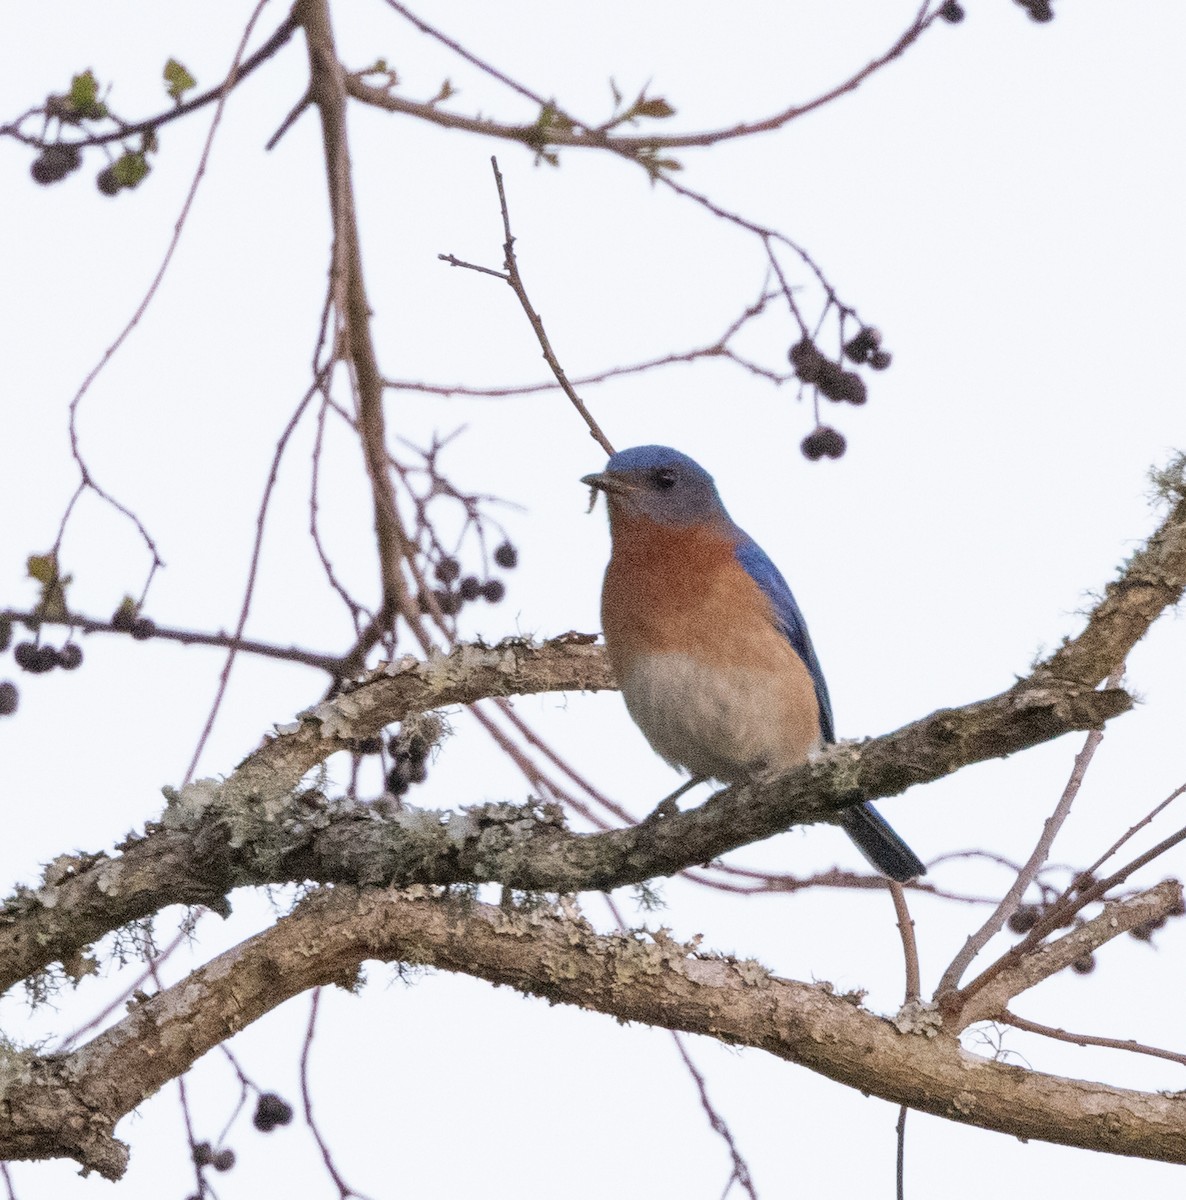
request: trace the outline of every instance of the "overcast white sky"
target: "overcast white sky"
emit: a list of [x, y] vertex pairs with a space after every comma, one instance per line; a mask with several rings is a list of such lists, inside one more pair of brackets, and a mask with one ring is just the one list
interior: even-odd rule
[[[796, 447], [812, 423], [807, 406], [724, 363], [675, 368], [589, 390], [586, 396], [615, 445], [670, 442], [713, 470], [730, 511], [783, 568], [805, 611], [831, 686], [841, 736], [865, 736], [998, 691], [1079, 622], [1075, 614], [1152, 526], [1145, 473], [1185, 442], [1179, 359], [1183, 327], [1186, 10], [1171, 4], [1056, 0], [1057, 20], [1037, 27], [1012, 0], [970, 0], [963, 25], [939, 28], [855, 93], [772, 136], [683, 156], [687, 184], [807, 245], [848, 302], [882, 329], [895, 358], [863, 409], [831, 413], [851, 446], [842, 461], [807, 464]], [[79, 428], [92, 469], [151, 529], [167, 562], [146, 609], [158, 621], [213, 629], [233, 624], [272, 444], [304, 388], [325, 284], [328, 226], [318, 126], [310, 113], [267, 155], [262, 147], [304, 88], [305, 53], [298, 39], [233, 95], [177, 259], [147, 316], [83, 401]], [[359, 111], [351, 126], [371, 298], [385, 371], [399, 378], [495, 385], [543, 378], [537, 347], [507, 288], [437, 262], [442, 251], [498, 267], [502, 233], [487, 159], [500, 154], [527, 283], [570, 375], [707, 343], [756, 295], [765, 276], [761, 247], [614, 161], [566, 153], [561, 170], [534, 166], [525, 150]], [[321, 1119], [347, 1179], [372, 1197], [720, 1196], [729, 1170], [667, 1036], [440, 974], [404, 986], [379, 966], [361, 997], [327, 993], [313, 1067]], [[165, 250], [211, 114], [165, 128], [154, 173], [138, 191], [107, 200], [92, 188], [99, 159], [53, 189], [30, 182], [27, 150], [1, 140], [0, 319], [5, 345], [0, 473], [0, 608], [31, 603], [24, 556], [48, 548], [76, 479], [66, 443], [66, 403], [138, 303]], [[579, 113], [608, 113], [610, 76], [627, 93], [647, 82], [677, 108], [673, 131], [720, 126], [811, 97], [888, 46], [914, 8], [878, 0], [572, 6], [438, 2], [418, 11], [500, 68]], [[6, 810], [0, 881], [29, 881], [58, 852], [104, 848], [160, 811], [160, 787], [182, 778], [215, 690], [219, 654], [91, 637], [79, 672], [20, 678], [21, 712], [0, 724]], [[577, 480], [603, 459], [567, 405], [548, 394], [498, 402], [393, 397], [392, 430], [415, 439], [467, 425], [447, 462], [458, 485], [521, 504], [500, 514], [523, 556], [505, 603], [473, 607], [463, 630], [486, 638], [594, 629], [608, 534]], [[892, 1195], [895, 1110], [756, 1052], [691, 1043], [763, 1195]], [[67, 2], [26, 8], [0, 41], [0, 117], [12, 118], [91, 66], [128, 119], [162, 107], [161, 65], [176, 55], [206, 87], [225, 72], [251, 5], [127, 2], [115, 8]], [[794, 977], [868, 988], [871, 1007], [892, 1012], [901, 994], [901, 957], [888, 897], [828, 892], [746, 901], [665, 884], [668, 909], [644, 918]], [[1111, 727], [1055, 859], [1082, 864], [1183, 780], [1183, 628], [1166, 617], [1130, 660], [1130, 683], [1145, 703]], [[908, 1196], [980, 1199], [1019, 1189], [1053, 1199], [1095, 1189], [1179, 1197], [1181, 1170], [1015, 1141], [914, 1114], [908, 1140]], [[970, 846], [1023, 857], [1062, 787], [1080, 739], [977, 768], [882, 806], [924, 859]], [[1177, 922], [1151, 948], [1126, 938], [1107, 946], [1091, 979], [1056, 977], [1017, 1006], [1032, 1019], [1182, 1048], [1183, 925]], [[251, 633], [337, 651], [347, 623], [322, 584], [306, 537], [309, 428], [282, 472]], [[637, 813], [674, 784], [612, 695], [519, 701], [559, 750]], [[375, 3], [336, 6], [340, 47], [351, 67], [385, 56], [415, 98], [452, 79], [458, 109], [529, 121], [533, 115]], [[318, 697], [322, 679], [292, 667], [241, 661], [200, 772], [227, 773], [268, 729]], [[62, 551], [77, 609], [102, 617], [142, 584], [146, 556], [128, 524], [86, 499]], [[220, 1197], [334, 1194], [297, 1124], [264, 1139], [243, 1121], [228, 1137], [241, 1162], [216, 1181]], [[121, 1196], [181, 1198], [192, 1189], [174, 1087], [120, 1126], [136, 1148]], [[420, 800], [439, 807], [524, 794], [524, 784], [461, 713]], [[367, 596], [373, 581], [365, 484], [355, 451], [339, 436], [328, 453], [325, 514], [341, 570]], [[1182, 1089], [1176, 1065], [1035, 1042], [1012, 1031], [1005, 1042], [1036, 1067], [1146, 1088]], [[292, 1100], [307, 999], [299, 999], [235, 1041], [248, 1072]], [[31, 1017], [18, 996], [0, 1003], [0, 1028], [18, 1039], [63, 1033], [97, 1010], [123, 980], [111, 976]], [[752, 849], [737, 861], [799, 871], [860, 860], [837, 831], [812, 828]], [[969, 909], [916, 900], [925, 992], [971, 928]], [[112, 1186], [57, 1163], [13, 1167], [19, 1200], [106, 1196]], [[193, 1087], [200, 1136], [214, 1137], [232, 1109], [238, 1086], [213, 1054]], [[270, 920], [262, 898], [240, 896], [232, 922], [204, 919], [198, 961]], [[785, 322], [767, 320], [745, 345], [776, 365], [790, 340]], [[1000, 871], [952, 865], [935, 880], [970, 890], [1006, 887]], [[1148, 873], [1148, 883], [1185, 867], [1181, 854]], [[601, 925], [605, 904], [589, 895], [583, 907]]]

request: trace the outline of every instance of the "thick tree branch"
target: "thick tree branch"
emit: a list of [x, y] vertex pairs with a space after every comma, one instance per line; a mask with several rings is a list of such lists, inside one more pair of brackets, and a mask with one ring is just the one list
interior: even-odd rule
[[[412, 712], [494, 696], [613, 686], [600, 649], [572, 635], [541, 645], [513, 641], [491, 648], [464, 646], [423, 663], [408, 657], [369, 674], [351, 689], [311, 710], [247, 758], [224, 783], [199, 782], [173, 797], [160, 821], [114, 859], [104, 855], [59, 859], [42, 889], [23, 891], [0, 910], [0, 990], [58, 959], [68, 959], [103, 934], [172, 903], [202, 903], [218, 908], [232, 887], [303, 881], [394, 884], [494, 881], [535, 891], [567, 892], [618, 887], [685, 868], [862, 801], [891, 796], [969, 765], [1016, 752], [1071, 731], [1095, 728], [1132, 706], [1126, 691], [1094, 688], [1120, 662], [1163, 607], [1175, 603], [1186, 586], [1186, 500], [1181, 498], [1089, 618], [1085, 631], [1003, 694], [962, 708], [943, 710], [874, 741], [842, 744], [781, 779], [725, 791], [693, 810], [625, 829], [579, 836], [567, 830], [557, 809], [535, 805], [490, 804], [451, 814], [405, 808], [385, 818], [372, 808], [296, 791], [304, 775], [331, 755]], [[1097, 635], [1097, 612], [1110, 636]]]
[[[867, 1093], [936, 1115], [1015, 1136], [1170, 1162], [1186, 1162], [1186, 1100], [1180, 1095], [1145, 1093], [1048, 1075], [977, 1057], [949, 1036], [905, 1033], [830, 987], [777, 979], [754, 962], [701, 954], [661, 933], [598, 935], [580, 918], [537, 908], [522, 912], [432, 894], [423, 888], [404, 893], [341, 887], [318, 892], [275, 926], [215, 959], [166, 991], [137, 1005], [128, 1017], [68, 1056], [38, 1062], [37, 1070], [11, 1071], [5, 1098], [9, 1118], [0, 1130], [0, 1157], [66, 1155], [115, 1178], [121, 1173], [123, 1148], [111, 1139], [117, 1121], [220, 1042], [291, 997], [317, 985], [349, 979], [366, 959], [411, 962], [459, 971], [537, 996], [636, 1021], [761, 1049]], [[61, 1112], [90, 1114], [87, 1139], [61, 1128]]]

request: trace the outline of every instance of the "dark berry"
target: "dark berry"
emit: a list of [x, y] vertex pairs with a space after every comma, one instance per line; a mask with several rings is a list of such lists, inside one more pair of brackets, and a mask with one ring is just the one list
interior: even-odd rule
[[215, 1153], [212, 1159], [212, 1164], [215, 1170], [220, 1172], [224, 1172], [228, 1171], [234, 1167], [236, 1160], [235, 1152], [229, 1148], [225, 1148]]
[[493, 555], [494, 562], [503, 569], [512, 569], [516, 567], [518, 562], [518, 551], [510, 542], [503, 542], [494, 550]]
[[438, 588], [434, 593], [440, 612], [445, 616], [454, 616], [459, 612], [462, 604], [460, 596], [456, 593], [446, 591]]
[[1007, 924], [1009, 929], [1014, 933], [1023, 934], [1032, 929], [1040, 917], [1040, 910], [1038, 906], [1030, 904], [1022, 904], [1009, 916]]
[[60, 143], [45, 147], [37, 159], [31, 164], [30, 173], [35, 182], [41, 185], [48, 185], [63, 179], [80, 165], [81, 157], [79, 149], [75, 146]]
[[458, 584], [458, 596], [465, 602], [475, 601], [482, 593], [482, 584], [476, 576], [467, 576]]
[[405, 777], [398, 764], [388, 774], [385, 781], [387, 791], [394, 796], [400, 796], [407, 792], [411, 782]]
[[863, 380], [854, 372], [843, 371], [838, 373], [838, 377], [828, 381], [832, 384], [829, 390], [821, 381], [820, 389], [829, 399], [840, 401], [846, 401], [854, 405], [863, 405], [867, 399], [867, 390]]
[[203, 1141], [195, 1144], [192, 1150], [192, 1158], [195, 1165], [201, 1167], [210, 1164], [213, 1160], [214, 1156], [210, 1142]]
[[437, 564], [434, 573], [437, 580], [446, 584], [451, 583], [459, 577], [461, 570], [461, 566], [457, 559], [450, 557], [444, 557]]
[[7, 650], [11, 642], [12, 630], [12, 623], [10, 618], [6, 617], [0, 617], [0, 652]]
[[939, 18], [947, 22], [954, 24], [963, 21], [966, 14], [961, 5], [955, 0], [947, 0], [938, 11]]
[[17, 710], [19, 698], [18, 688], [10, 681], [2, 681], [0, 685], [0, 716], [12, 715]]
[[890, 352], [878, 349], [871, 353], [868, 360], [869, 365], [872, 369], [880, 371], [888, 368], [892, 362], [892, 355]]
[[426, 764], [423, 759], [416, 760], [408, 759], [401, 763], [401, 775], [405, 776], [409, 783], [421, 783], [425, 781], [428, 773]]
[[259, 1098], [253, 1120], [254, 1127], [262, 1132], [269, 1132], [278, 1126], [290, 1124], [293, 1116], [293, 1110], [290, 1104], [274, 1093], [262, 1093]]
[[28, 641], [17, 644], [14, 650], [14, 659], [17, 666], [26, 671], [35, 672], [35, 664], [38, 658], [38, 648], [34, 642]]
[[846, 440], [840, 432], [829, 426], [819, 426], [803, 439], [800, 448], [805, 457], [813, 462], [825, 456], [835, 459], [843, 455], [846, 448]]
[[844, 354], [851, 360], [858, 363], [863, 363], [867, 361], [872, 353], [879, 347], [882, 335], [876, 327], [862, 327], [854, 337], [843, 346]]
[[143, 617], [138, 617], [133, 621], [130, 631], [132, 638], [136, 640], [147, 640], [152, 637], [156, 629], [155, 623], [149, 618]]
[[788, 358], [798, 378], [803, 382], [809, 384], [819, 382], [821, 371], [827, 366], [827, 361], [811, 340], [805, 337], [789, 349]]
[[58, 650], [53, 646], [46, 644], [37, 649], [37, 663], [33, 670], [38, 673], [48, 672], [61, 664], [61, 658]]
[[482, 588], [482, 593], [483, 597], [488, 603], [495, 604], [499, 602], [504, 598], [506, 591], [506, 586], [499, 580], [493, 579], [486, 581]]
[[66, 670], [75, 670], [80, 666], [83, 660], [83, 653], [81, 647], [76, 643], [70, 643], [61, 648], [58, 654], [59, 662], [62, 668]]
[[1094, 955], [1089, 952], [1077, 958], [1071, 963], [1071, 967], [1074, 972], [1078, 974], [1085, 975], [1093, 972], [1096, 965], [1096, 961]]
[[367, 738], [359, 739], [354, 743], [354, 752], [361, 756], [374, 755], [380, 753], [383, 747], [382, 739], [377, 736]]
[[122, 186], [113, 165], [109, 165], [100, 171], [96, 178], [96, 186], [101, 193], [107, 196], [114, 196], [120, 191]]

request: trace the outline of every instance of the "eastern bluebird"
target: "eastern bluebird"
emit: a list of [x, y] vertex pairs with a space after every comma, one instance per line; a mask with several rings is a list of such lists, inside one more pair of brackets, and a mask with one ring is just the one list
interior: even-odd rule
[[[585, 476], [581, 482], [606, 493], [613, 547], [602, 594], [602, 619], [608, 653], [630, 714], [659, 756], [699, 778], [738, 784], [763, 773], [781, 773], [805, 762], [812, 751], [835, 740], [828, 690], [801, 613], [784, 578], [760, 547], [729, 518], [710, 475], [690, 457], [665, 446], [645, 445], [613, 454], [602, 473]], [[925, 866], [870, 804], [846, 808], [836, 818], [872, 866], [893, 880], [904, 881], [925, 873]]]

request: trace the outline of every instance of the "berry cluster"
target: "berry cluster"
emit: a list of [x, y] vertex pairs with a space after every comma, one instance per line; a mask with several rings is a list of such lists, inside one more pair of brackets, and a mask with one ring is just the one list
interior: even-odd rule
[[432, 748], [440, 739], [445, 729], [439, 717], [429, 714], [405, 720], [399, 731], [390, 738], [388, 747], [394, 761], [385, 781], [387, 792], [394, 797], [399, 797], [406, 793], [412, 785], [424, 782], [427, 777], [427, 761]]
[[14, 649], [13, 656], [18, 667], [31, 674], [41, 674], [58, 667], [67, 670], [73, 670], [80, 666], [83, 659], [82, 648], [75, 643], [68, 643], [59, 649], [47, 644], [39, 645], [33, 641], [26, 641], [18, 644]]
[[66, 143], [56, 143], [44, 147], [39, 155], [30, 166], [30, 173], [34, 181], [40, 185], [45, 186], [62, 180], [81, 165], [81, 152], [77, 146]]
[[[506, 596], [506, 586], [501, 580], [494, 578], [480, 579], [475, 575], [462, 576], [461, 562], [451, 556], [445, 556], [438, 561], [434, 570], [435, 579], [443, 586], [433, 589], [432, 594], [441, 613], [446, 616], [456, 616], [464, 604], [476, 601], [480, 598], [491, 604], [496, 604]], [[503, 542], [493, 552], [494, 564], [505, 570], [512, 570], [518, 564], [518, 552], [510, 542]], [[418, 601], [422, 612], [430, 612], [430, 602], [423, 593]]]
[[840, 432], [830, 426], [820, 425], [802, 440], [800, 447], [801, 451], [808, 460], [816, 461], [823, 457], [838, 458], [844, 454], [846, 447], [846, 440]]
[[886, 370], [891, 364], [893, 355], [881, 348], [882, 334], [874, 327], [863, 327], [854, 337], [844, 344], [843, 350], [846, 357], [858, 364], [867, 364], [874, 370]]
[[268, 1092], [260, 1094], [253, 1118], [253, 1125], [260, 1132], [268, 1133], [279, 1127], [290, 1123], [293, 1116], [292, 1106], [276, 1094]]
[[233, 1150], [228, 1147], [215, 1151], [209, 1142], [204, 1141], [195, 1144], [192, 1153], [193, 1162], [199, 1169], [210, 1165], [217, 1171], [222, 1172], [229, 1171], [235, 1164], [236, 1156]]
[[796, 375], [803, 383], [815, 386], [822, 395], [835, 402], [846, 402], [856, 405], [863, 405], [867, 399], [867, 390], [863, 380], [854, 372], [845, 370], [840, 364], [829, 359], [822, 353], [810, 338], [805, 337], [789, 349], [788, 357]]

